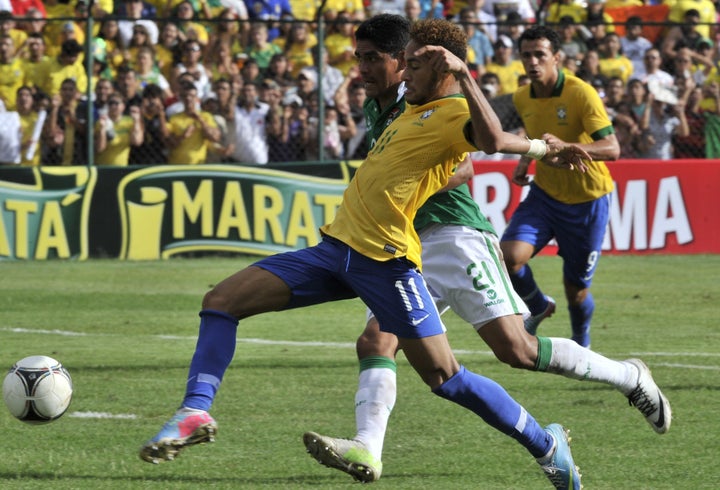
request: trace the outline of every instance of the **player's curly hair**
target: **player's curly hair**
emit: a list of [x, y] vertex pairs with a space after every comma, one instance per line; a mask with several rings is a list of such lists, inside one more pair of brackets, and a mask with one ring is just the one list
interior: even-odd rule
[[399, 53], [404, 51], [405, 47], [409, 41], [410, 21], [404, 16], [392, 14], [379, 14], [366, 20], [359, 25], [355, 33], [356, 40], [365, 40], [373, 43], [380, 52], [389, 54], [396, 58]]
[[429, 19], [415, 22], [412, 26], [410, 32], [410, 39], [420, 45], [435, 45], [442, 46], [463, 61], [466, 60], [467, 52], [467, 36], [465, 32], [460, 26], [445, 19]]

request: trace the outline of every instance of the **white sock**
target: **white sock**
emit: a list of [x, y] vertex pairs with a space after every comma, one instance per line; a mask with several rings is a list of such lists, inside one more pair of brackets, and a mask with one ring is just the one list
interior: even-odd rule
[[547, 370], [573, 379], [607, 383], [613, 386], [626, 395], [636, 387], [639, 374], [636, 367], [628, 363], [612, 360], [579, 345], [570, 339], [560, 338], [551, 338], [552, 346], [552, 355]]
[[377, 459], [381, 460], [384, 439], [389, 417], [396, 400], [396, 374], [394, 370], [387, 368], [370, 368], [360, 372], [357, 392], [355, 398], [355, 408], [357, 432], [355, 439], [364, 443], [369, 452]]

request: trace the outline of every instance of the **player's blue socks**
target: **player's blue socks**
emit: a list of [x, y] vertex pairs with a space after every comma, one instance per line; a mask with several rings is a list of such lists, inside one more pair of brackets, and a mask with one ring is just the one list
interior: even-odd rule
[[594, 300], [592, 294], [588, 292], [585, 300], [577, 306], [568, 306], [569, 314], [571, 323], [572, 333], [571, 339], [583, 347], [590, 347], [590, 326], [592, 317], [595, 307]]
[[196, 348], [190, 366], [186, 388], [186, 393], [182, 405], [184, 407], [202, 410], [209, 410], [224, 375], [233, 357], [236, 345], [236, 336], [238, 320], [226, 313], [213, 310], [203, 310], [199, 313], [201, 318]]
[[536, 458], [544, 457], [550, 452], [553, 446], [553, 439], [520, 404], [515, 401], [501, 386], [492, 380], [469, 371], [462, 366], [459, 371], [447, 381], [433, 390], [435, 394], [454, 402], [472, 411], [481, 417], [486, 423], [517, 440]]
[[523, 300], [533, 316], [540, 314], [545, 311], [548, 305], [547, 298], [540, 290], [534, 278], [531, 268], [526, 264], [516, 273], [511, 273], [510, 277], [513, 287]]

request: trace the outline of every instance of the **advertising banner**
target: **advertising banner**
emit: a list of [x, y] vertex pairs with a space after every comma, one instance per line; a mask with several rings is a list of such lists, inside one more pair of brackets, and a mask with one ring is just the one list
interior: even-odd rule
[[[643, 254], [656, 253], [675, 254], [720, 253], [720, 216], [715, 198], [720, 190], [720, 162], [707, 160], [674, 160], [668, 163], [646, 160], [624, 160], [607, 164], [615, 182], [615, 191], [612, 198], [611, 215], [603, 249], [606, 254]], [[513, 211], [528, 191], [528, 187], [520, 187], [511, 182], [515, 161], [474, 162], [475, 175], [472, 182], [473, 197], [490, 220], [498, 233], [502, 234]], [[546, 247], [543, 254], [554, 254], [558, 250], [554, 247]], [[533, 166], [528, 173], [534, 173]]]
[[[318, 228], [333, 218], [358, 161], [276, 168], [229, 165], [102, 167], [0, 167], [0, 260], [85, 259], [92, 256], [137, 260], [162, 259], [184, 254], [231, 253], [266, 255], [311, 246], [320, 240]], [[617, 186], [612, 199], [611, 217], [603, 250], [611, 254], [675, 254], [720, 253], [720, 217], [714, 197], [720, 196], [720, 162], [707, 160], [677, 160], [670, 162], [635, 160], [608, 163]], [[511, 183], [515, 161], [476, 161], [471, 187], [476, 201], [501, 235], [515, 208], [529, 188]], [[544, 255], [557, 252], [551, 245], [543, 251]]]

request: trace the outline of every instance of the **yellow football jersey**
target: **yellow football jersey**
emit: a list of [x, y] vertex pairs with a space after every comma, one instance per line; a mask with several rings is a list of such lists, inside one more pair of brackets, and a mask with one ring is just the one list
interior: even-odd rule
[[465, 139], [464, 130], [470, 118], [466, 100], [463, 96], [451, 96], [419, 106], [407, 105], [403, 114], [387, 127], [358, 170], [344, 193], [343, 201], [333, 222], [320, 228], [322, 232], [340, 240], [362, 254], [376, 260], [384, 261], [403, 256], [421, 268], [420, 242], [412, 224], [417, 210], [427, 199], [445, 185], [455, 168], [468, 152], [477, 150]]
[[[547, 98], [536, 98], [530, 85], [520, 87], [513, 96], [513, 101], [523, 121], [526, 130], [530, 138], [541, 138], [544, 133], [550, 133], [567, 142], [590, 143], [615, 132], [612, 124], [607, 115], [604, 105], [597, 92], [592, 86], [576, 77], [567, 77], [561, 72], [552, 96]], [[603, 161], [589, 161], [587, 173], [551, 167], [538, 162], [534, 182], [549, 195], [558, 201], [570, 204], [585, 202], [601, 197], [613, 190], [613, 181], [608, 169]]]

